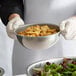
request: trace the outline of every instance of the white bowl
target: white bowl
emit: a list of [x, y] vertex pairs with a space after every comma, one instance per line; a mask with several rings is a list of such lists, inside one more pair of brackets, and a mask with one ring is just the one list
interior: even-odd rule
[[[59, 35], [60, 31], [58, 26], [54, 24], [47, 24], [48, 26], [52, 28], [55, 28], [59, 31], [57, 33], [50, 35], [46, 36], [32, 37], [22, 36], [18, 34], [17, 33], [21, 31], [22, 31], [28, 27], [33, 25], [34, 26], [38, 24], [25, 24], [27, 25], [23, 25], [25, 26], [19, 28], [15, 31], [16, 33], [17, 38], [18, 40], [21, 44], [23, 46], [26, 48], [34, 50], [44, 50], [52, 46], [58, 41], [59, 37]], [[46, 25], [44, 24], [39, 24], [41, 26]]]
[[[49, 60], [42, 61], [32, 64], [28, 67], [26, 71], [27, 71], [27, 76], [33, 76], [33, 68], [40, 67], [44, 66], [44, 65], [46, 62], [55, 63], [57, 64], [62, 63], [64, 58], [53, 58]], [[64, 57], [67, 58], [76, 59], [76, 57]]]

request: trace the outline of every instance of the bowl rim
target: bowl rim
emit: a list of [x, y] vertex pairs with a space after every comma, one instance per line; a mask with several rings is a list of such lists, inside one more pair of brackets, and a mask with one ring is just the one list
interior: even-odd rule
[[[16, 36], [18, 36], [28, 38], [44, 38], [58, 34], [60, 34], [60, 29], [58, 25], [49, 23], [34, 23], [32, 24], [25, 24], [22, 26], [21, 24], [20, 28], [19, 28], [15, 30], [14, 31]], [[59, 28], [59, 31], [56, 33], [50, 35], [44, 36], [31, 37], [29, 36], [30, 37], [26, 36], [25, 36], [17, 34], [17, 32], [16, 31], [21, 28], [26, 27], [28, 27], [32, 25], [37, 25], [38, 24], [43, 24], [56, 26]]]

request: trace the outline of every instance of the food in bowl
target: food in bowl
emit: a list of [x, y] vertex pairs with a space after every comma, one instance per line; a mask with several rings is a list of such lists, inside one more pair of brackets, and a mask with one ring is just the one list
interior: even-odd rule
[[[24, 47], [32, 50], [44, 50], [47, 49], [51, 47], [57, 43], [58, 40], [59, 40], [60, 30], [58, 25], [55, 25], [55, 24], [43, 24], [41, 23], [41, 24], [26, 24], [26, 25], [22, 26], [19, 28], [15, 30], [15, 34], [16, 34], [16, 36], [21, 45]], [[39, 27], [43, 26], [42, 30], [47, 30], [47, 29], [51, 29], [52, 30], [52, 34], [51, 35], [47, 35], [47, 36], [39, 36], [40, 35], [40, 31], [39, 31], [40, 30]], [[25, 33], [24, 31], [26, 31], [27, 28], [35, 28], [35, 30], [38, 30], [37, 32], [30, 32], [31, 33], [31, 35], [28, 35], [29, 33], [28, 31], [30, 30], [27, 31], [28, 32], [27, 35]], [[36, 34], [36, 35], [33, 35], [33, 34]], [[36, 28], [37, 26], [38, 28]], [[45, 29], [43, 29], [44, 27]], [[31, 29], [30, 29], [31, 30]], [[46, 33], [46, 32], [45, 32]], [[28, 36], [27, 35], [28, 35]], [[33, 36], [32, 35], [33, 35]]]
[[20, 32], [18, 32], [19, 35], [28, 36], [28, 37], [32, 37], [45, 36], [54, 34], [58, 32], [59, 31], [55, 28], [50, 27], [46, 24], [45, 24], [41, 26], [38, 24], [37, 25], [33, 25], [28, 27], [24, 30]]
[[33, 73], [32, 76], [76, 76], [76, 59], [66, 58], [64, 58], [62, 62], [58, 64], [56, 63], [47, 62], [41, 67], [35, 67], [32, 69]]

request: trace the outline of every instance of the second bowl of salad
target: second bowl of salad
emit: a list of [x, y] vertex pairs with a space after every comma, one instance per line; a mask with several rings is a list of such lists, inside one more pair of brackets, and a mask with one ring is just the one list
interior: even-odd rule
[[76, 58], [74, 57], [69, 57], [67, 58], [59, 58], [47, 60], [35, 63], [29, 66], [27, 70], [27, 75], [30, 76], [76, 76]]

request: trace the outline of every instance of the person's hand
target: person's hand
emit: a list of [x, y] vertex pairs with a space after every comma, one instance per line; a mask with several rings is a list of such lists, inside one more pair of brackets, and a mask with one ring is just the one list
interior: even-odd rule
[[68, 40], [76, 39], [76, 17], [71, 17], [73, 18], [70, 18], [61, 22], [60, 27], [61, 34], [63, 35], [65, 39], [70, 39]]
[[17, 39], [14, 31], [15, 30], [21, 26], [24, 25], [24, 21], [19, 17], [21, 16], [16, 15], [18, 16], [13, 16], [15, 17], [11, 16], [9, 19], [9, 21], [6, 28], [7, 33], [9, 37], [13, 39]]

